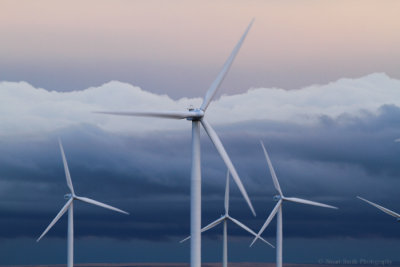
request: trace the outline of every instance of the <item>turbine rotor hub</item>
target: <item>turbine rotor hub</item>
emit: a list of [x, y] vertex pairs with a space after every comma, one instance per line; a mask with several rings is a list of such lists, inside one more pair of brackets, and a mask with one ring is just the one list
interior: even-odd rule
[[193, 115], [187, 118], [187, 120], [193, 121], [200, 120], [204, 115], [204, 111], [199, 108], [195, 108], [191, 107], [188, 109]]
[[283, 198], [279, 195], [275, 195], [274, 197], [273, 195], [273, 200], [277, 202]]

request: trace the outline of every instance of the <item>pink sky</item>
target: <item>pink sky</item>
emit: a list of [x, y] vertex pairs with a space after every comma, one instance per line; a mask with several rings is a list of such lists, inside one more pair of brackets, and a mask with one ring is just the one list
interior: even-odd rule
[[[400, 78], [400, 20], [398, 16], [400, 1], [359, 0], [333, 1], [255, 1], [165, 1], [161, 0], [139, 1], [54, 1], [50, 0], [28, 1], [2, 1], [0, 11], [0, 30], [2, 43], [0, 51], [2, 62], [1, 70], [11, 71], [6, 67], [17, 69], [23, 66], [33, 66], [45, 69], [55, 65], [72, 69], [77, 66], [90, 69], [102, 65], [111, 65], [115, 68], [132, 68], [131, 64], [136, 64], [139, 70], [141, 64], [157, 77], [158, 73], [168, 76], [165, 72], [172, 68], [182, 71], [189, 68], [210, 82], [251, 19], [255, 17], [256, 21], [234, 65], [231, 76], [243, 76], [231, 79], [232, 84], [237, 78], [242, 87], [261, 86], [276, 86], [292, 88], [319, 82], [327, 82], [342, 77], [356, 77], [375, 72], [385, 72], [394, 77]], [[174, 87], [179, 76], [171, 72], [167, 87]], [[25, 80], [21, 71], [20, 75], [14, 74], [11, 79]], [[45, 77], [46, 70], [40, 73]], [[106, 68], [101, 73], [108, 73]], [[134, 67], [131, 75], [135, 75]]]

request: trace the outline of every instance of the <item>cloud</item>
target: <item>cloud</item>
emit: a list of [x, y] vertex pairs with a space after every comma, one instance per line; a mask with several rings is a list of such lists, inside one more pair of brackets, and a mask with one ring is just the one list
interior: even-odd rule
[[[191, 106], [197, 107], [202, 103], [202, 98], [182, 98], [175, 101], [166, 95], [159, 95], [147, 92], [130, 84], [113, 81], [98, 87], [92, 87], [82, 91], [65, 92], [47, 91], [40, 88], [35, 88], [26, 82], [0, 82], [0, 135], [4, 136], [27, 135], [38, 135], [71, 126], [83, 124], [89, 124], [110, 132], [127, 134], [188, 128], [187, 124], [177, 121], [157, 119], [131, 118], [97, 114], [91, 112], [102, 110], [184, 110]], [[400, 81], [381, 73], [376, 73], [356, 79], [343, 79], [324, 85], [315, 85], [295, 90], [286, 90], [274, 88], [254, 88], [244, 93], [230, 96], [223, 95], [210, 106], [207, 116], [212, 124], [229, 124], [243, 122], [250, 120], [265, 120], [303, 124], [308, 123], [316, 123], [321, 117], [336, 118], [347, 115], [362, 117], [368, 114], [377, 114], [381, 105], [400, 105]]]
[[[0, 152], [0, 209], [4, 219], [0, 221], [0, 237], [14, 238], [23, 236], [36, 239], [64, 203], [63, 195], [67, 192], [61, 159], [57, 144], [57, 135], [62, 137], [75, 189], [78, 194], [102, 201], [131, 212], [132, 216], [126, 217], [79, 203], [75, 209], [78, 227], [77, 238], [95, 236], [119, 239], [142, 239], [158, 241], [185, 237], [189, 230], [190, 158], [190, 132], [188, 123], [153, 119], [121, 118], [89, 113], [93, 109], [148, 109], [155, 106], [161, 109], [183, 109], [190, 104], [199, 105], [202, 99], [182, 99], [174, 101], [167, 96], [154, 95], [131, 85], [115, 82], [78, 92], [62, 93], [34, 88], [27, 83], [0, 83], [2, 108], [1, 128]], [[339, 211], [289, 205], [285, 205], [285, 227], [286, 237], [318, 238], [343, 237], [368, 237], [373, 229], [381, 229], [375, 235], [387, 238], [400, 238], [390, 226], [383, 227], [387, 218], [354, 199], [356, 195], [361, 195], [395, 210], [400, 171], [399, 155], [400, 147], [392, 141], [400, 135], [400, 111], [398, 99], [399, 82], [380, 73], [356, 79], [343, 79], [327, 85], [314, 86], [292, 91], [273, 89], [252, 89], [242, 95], [223, 96], [210, 106], [209, 116], [234, 163], [259, 216], [254, 219], [235, 185], [231, 183], [231, 214], [257, 231], [274, 204], [271, 197], [276, 194], [258, 140], [263, 140], [268, 149], [284, 192], [287, 196], [295, 196], [339, 206]], [[206, 137], [202, 134], [203, 196], [203, 223], [211, 222], [223, 212], [223, 199], [226, 168], [215, 149]], [[53, 229], [48, 235], [59, 237], [65, 235], [65, 224]], [[239, 239], [247, 234], [233, 228], [230, 233]], [[264, 236], [273, 237], [275, 232], [269, 229]], [[215, 231], [207, 235], [213, 238], [221, 232]]]
[[[68, 192], [56, 136], [62, 136], [75, 190], [80, 195], [90, 197], [129, 211], [132, 215], [124, 216], [81, 203], [76, 204], [77, 238], [96, 236], [118, 239], [135, 239], [159, 241], [183, 238], [189, 232], [190, 156], [190, 132], [182, 131], [159, 132], [141, 136], [126, 136], [109, 132], [85, 124], [58, 131], [39, 140], [24, 139], [0, 141], [0, 172], [0, 210], [4, 219], [0, 221], [0, 237], [13, 238], [23, 236], [35, 238], [41, 233], [65, 202], [63, 195]], [[217, 126], [216, 128], [234, 163], [259, 216], [254, 219], [235, 184], [231, 181], [231, 215], [247, 224], [254, 230], [259, 229], [274, 204], [271, 197], [276, 194], [258, 139], [263, 140], [268, 149], [283, 191], [288, 196], [300, 197], [339, 206], [341, 210], [335, 211], [290, 204], [285, 205], [285, 237], [319, 238], [344, 237], [369, 237], [372, 228], [383, 229], [375, 235], [390, 238], [400, 238], [392, 233], [392, 226], [380, 227], [391, 220], [355, 199], [355, 195], [362, 195], [396, 210], [400, 168], [398, 153], [400, 148], [391, 141], [400, 130], [400, 108], [384, 105], [377, 114], [362, 119], [348, 117], [345, 124], [333, 119], [327, 123], [325, 118], [314, 124], [301, 125], [286, 122], [256, 121]], [[218, 217], [223, 211], [223, 199], [226, 168], [209, 140], [203, 135], [202, 146], [202, 178], [203, 222], [207, 223]], [[49, 237], [63, 237], [66, 229], [65, 219], [49, 233]], [[233, 227], [230, 231], [231, 237], [242, 238], [247, 234]], [[207, 237], [214, 238], [219, 235], [220, 231], [209, 232]], [[270, 229], [264, 235], [272, 239], [275, 232]]]

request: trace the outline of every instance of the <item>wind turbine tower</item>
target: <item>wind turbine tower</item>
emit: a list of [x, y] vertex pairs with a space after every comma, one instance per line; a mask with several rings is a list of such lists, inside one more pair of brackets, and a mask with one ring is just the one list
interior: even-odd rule
[[247, 193], [240, 179], [238, 174], [218, 136], [214, 130], [204, 117], [208, 107], [214, 97], [224, 78], [228, 72], [245, 38], [253, 23], [254, 18], [250, 23], [214, 81], [209, 88], [204, 97], [202, 105], [198, 108], [191, 108], [186, 111], [132, 111], [96, 112], [106, 114], [132, 116], [153, 117], [175, 119], [185, 119], [192, 123], [192, 144], [191, 142], [192, 152], [191, 179], [191, 205], [190, 209], [191, 249], [190, 248], [191, 267], [201, 267], [201, 164], [200, 141], [200, 124], [201, 124], [223, 160], [230, 172], [234, 180], [255, 217], [255, 212]]
[[[227, 233], [227, 221], [231, 221], [241, 228], [248, 232], [254, 236], [257, 236], [255, 232], [239, 221], [229, 215], [229, 180], [230, 176], [229, 173], [229, 169], [227, 172], [226, 182], [225, 197], [224, 205], [225, 209], [225, 214], [218, 219], [209, 224], [203, 228], [202, 227], [201, 232], [204, 232], [215, 227], [221, 223], [222, 221], [223, 223], [223, 253], [222, 257], [223, 261], [222, 267], [227, 267], [228, 265], [228, 256]], [[260, 238], [261, 240], [273, 248], [275, 247], [267, 241], [261, 237]], [[191, 238], [191, 236], [190, 236], [179, 242], [182, 243]]]
[[275, 195], [273, 198], [277, 203], [262, 227], [254, 239], [250, 246], [252, 246], [254, 243], [260, 236], [269, 224], [276, 214], [277, 216], [276, 243], [276, 267], [282, 267], [282, 251], [283, 243], [282, 220], [282, 208], [283, 202], [292, 202], [310, 205], [323, 207], [328, 208], [337, 209], [337, 207], [332, 206], [317, 202], [307, 200], [293, 197], [285, 197], [283, 194], [273, 167], [266, 149], [265, 148], [263, 143], [261, 141], [261, 146], [262, 146], [273, 181], [275, 189], [278, 191], [278, 195]]
[[67, 267], [73, 267], [74, 257], [74, 250], [73, 246], [74, 240], [73, 212], [73, 205], [75, 200], [78, 200], [84, 202], [104, 208], [119, 212], [125, 214], [129, 214], [129, 213], [114, 207], [86, 197], [81, 197], [75, 194], [69, 170], [61, 141], [59, 143], [66, 177], [67, 185], [71, 193], [65, 195], [65, 198], [69, 200], [67, 202], [53, 220], [37, 240], [38, 243], [42, 238], [53, 226], [62, 216], [62, 215], [68, 211], [68, 220], [67, 251]]

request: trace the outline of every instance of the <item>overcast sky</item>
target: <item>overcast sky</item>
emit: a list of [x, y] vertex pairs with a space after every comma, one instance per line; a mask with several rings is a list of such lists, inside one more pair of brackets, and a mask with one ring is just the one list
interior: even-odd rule
[[[207, 118], [219, 135], [239, 174], [259, 216], [253, 217], [235, 184], [231, 181], [231, 215], [258, 231], [275, 204], [272, 198], [275, 192], [259, 142], [263, 141], [268, 149], [284, 194], [322, 202], [340, 207], [338, 211], [284, 203], [284, 262], [317, 262], [321, 259], [365, 258], [399, 260], [400, 232], [395, 219], [356, 199], [359, 195], [399, 212], [398, 189], [400, 185], [400, 144], [393, 141], [400, 136], [400, 39], [397, 1], [219, 1], [215, 2], [151, 1], [0, 1], [0, 32], [2, 39], [0, 56], [0, 264], [60, 264], [66, 262], [66, 218], [62, 219], [39, 243], [34, 242], [65, 203], [63, 196], [68, 193], [57, 138], [62, 138], [76, 193], [113, 205], [132, 213], [126, 216], [81, 203], [75, 205], [76, 262], [103, 262], [154, 261], [188, 262], [190, 245], [177, 243], [189, 233], [190, 122], [108, 116], [91, 113], [96, 110], [184, 110], [190, 106], [199, 106], [206, 90], [253, 16], [257, 19], [217, 97], [208, 110]], [[202, 132], [203, 226], [222, 215], [226, 168], [204, 132]], [[232, 224], [229, 228], [230, 260], [272, 262], [276, 251], [260, 243], [249, 249], [250, 237]], [[220, 261], [222, 227], [203, 234], [203, 257], [204, 261]], [[263, 236], [275, 243], [274, 221]]]

